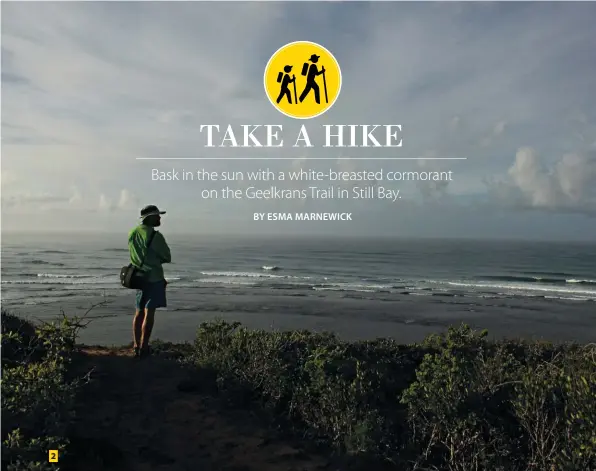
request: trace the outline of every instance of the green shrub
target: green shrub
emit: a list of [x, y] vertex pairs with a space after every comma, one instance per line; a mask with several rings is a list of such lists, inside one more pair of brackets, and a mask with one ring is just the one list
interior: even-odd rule
[[404, 407], [396, 399], [411, 380], [422, 354], [417, 355], [411, 348], [386, 340], [352, 343], [341, 342], [334, 334], [303, 331], [280, 332], [252, 331], [241, 327], [239, 323], [216, 322], [202, 324], [197, 333], [193, 361], [202, 366], [208, 366], [220, 372], [220, 384], [229, 387], [230, 381], [257, 394], [266, 406], [306, 427], [309, 432], [317, 438], [326, 440], [344, 452], [385, 455], [395, 449], [405, 433]]
[[574, 348], [567, 351], [566, 356], [558, 355], [533, 367], [527, 367], [521, 370], [520, 381], [516, 388], [513, 402], [517, 416], [526, 435], [528, 447], [528, 469], [554, 469], [562, 471], [596, 469], [596, 350], [593, 345], [580, 349]]
[[75, 343], [76, 333], [80, 326], [76, 320], [70, 320], [65, 317], [60, 321], [35, 326], [7, 313], [2, 312], [2, 347], [3, 351], [2, 372], [2, 467], [8, 471], [35, 470], [54, 470], [59, 469], [57, 464], [48, 462], [48, 453], [49, 449], [64, 451], [67, 445], [66, 430], [71, 418], [78, 381], [68, 382], [65, 377]]
[[24, 362], [35, 361], [41, 359], [45, 353], [36, 334], [35, 327], [30, 323], [19, 317], [2, 310], [1, 315], [1, 329], [2, 367], [9, 367]]
[[562, 449], [562, 453], [557, 459], [557, 467], [562, 470], [581, 469], [596, 469], [596, 345], [590, 345], [577, 358], [578, 365], [573, 367], [567, 363], [562, 371], [564, 378], [562, 387], [565, 398], [564, 420], [565, 430], [565, 445]]
[[437, 349], [436, 353], [427, 354], [417, 371], [416, 379], [403, 394], [402, 401], [408, 408], [408, 416], [412, 432], [410, 449], [416, 452], [416, 465], [435, 465], [448, 470], [512, 469], [512, 458], [516, 441], [515, 428], [507, 425], [513, 420], [511, 407], [508, 403], [508, 392], [518, 364], [513, 355], [485, 341], [486, 332], [475, 333], [467, 325], [459, 328], [450, 328], [445, 336], [431, 336], [425, 343]]
[[266, 406], [294, 421], [313, 436], [334, 445], [340, 452], [389, 460], [400, 470], [489, 470], [494, 471], [559, 470], [563, 471], [595, 469], [596, 371], [594, 347], [508, 340], [489, 343], [486, 331], [477, 332], [465, 325], [449, 328], [445, 334], [428, 336], [420, 345], [399, 345], [387, 339], [363, 342], [345, 342], [330, 334], [316, 334], [305, 331], [273, 332], [247, 330], [238, 323], [216, 322], [202, 324], [198, 330], [191, 362], [213, 368], [220, 374], [220, 387], [241, 389], [245, 399], [259, 398]]

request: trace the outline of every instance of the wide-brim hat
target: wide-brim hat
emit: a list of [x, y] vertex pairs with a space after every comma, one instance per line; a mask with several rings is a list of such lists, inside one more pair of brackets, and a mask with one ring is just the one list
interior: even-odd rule
[[314, 61], [314, 60], [318, 60], [320, 57], [319, 55], [313, 54], [312, 54], [309, 60]]
[[157, 206], [153, 205], [146, 205], [140, 212], [140, 219], [144, 219], [150, 216], [166, 214], [166, 211], [160, 211]]

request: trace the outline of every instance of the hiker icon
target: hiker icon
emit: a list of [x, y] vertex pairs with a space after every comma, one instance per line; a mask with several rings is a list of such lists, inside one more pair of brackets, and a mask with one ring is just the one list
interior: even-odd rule
[[286, 96], [289, 103], [292, 104], [292, 96], [289, 88], [289, 84], [293, 82], [294, 88], [294, 103], [297, 103], [296, 83], [296, 79], [294, 74], [291, 79], [289, 73], [292, 69], [292, 65], [286, 65], [284, 68], [284, 73], [280, 71], [277, 77], [277, 82], [281, 83], [281, 87], [279, 95], [277, 99], [277, 103], [279, 104], [283, 97]]
[[342, 78], [340, 66], [337, 60], [331, 52], [324, 47], [311, 41], [293, 41], [277, 49], [271, 56], [266, 64], [263, 76], [263, 84], [266, 98], [276, 110], [288, 117], [296, 119], [309, 119], [322, 115], [335, 104], [340, 93]]
[[319, 72], [316, 64], [321, 57], [313, 53], [309, 59], [313, 63], [304, 62], [302, 70], [302, 75], [307, 77], [306, 79], [307, 83], [303, 91], [300, 96], [300, 102], [303, 102], [312, 89], [314, 92], [316, 104], [320, 104], [320, 91], [319, 86], [316, 81], [316, 77], [319, 75], [323, 75], [323, 81], [326, 104], [328, 102], [327, 90], [324, 65]]

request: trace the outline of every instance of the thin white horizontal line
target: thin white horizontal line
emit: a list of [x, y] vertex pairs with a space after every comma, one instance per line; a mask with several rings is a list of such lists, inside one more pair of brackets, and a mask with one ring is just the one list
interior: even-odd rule
[[[302, 1], [319, 2], [324, 1], [330, 3], [340, 1], [338, 0], [244, 0], [251, 2], [278, 2], [280, 1], [289, 3], [293, 2]], [[238, 1], [236, 0], [167, 0], [169, 2], [175, 2], [190, 3], [194, 2], [198, 3], [203, 2], [208, 3], [212, 2], [212, 3], [224, 1], [231, 2]], [[64, 0], [68, 3], [98, 1], [96, 0]], [[54, 0], [17, 0], [24, 2], [30, 2], [37, 1], [48, 2]], [[409, 1], [407, 0], [370, 0], [373, 1], [381, 2], [402, 1]], [[112, 2], [123, 1], [121, 0], [101, 0], [109, 3]], [[149, 2], [146, 0], [129, 0], [132, 2]], [[483, 1], [481, 0], [462, 0], [465, 1]], [[360, 0], [343, 0], [346, 1], [351, 1], [355, 2]], [[448, 1], [462, 1], [460, 0], [445, 0]], [[508, 0], [511, 1], [524, 1], [522, 0]], [[16, 2], [16, 0], [4, 0], [7, 1], [11, 1]], [[157, 0], [160, 1], [165, 2], [166, 0]], [[582, 1], [591, 1], [589, 0], [579, 0]], [[423, 2], [427, 0], [419, 0]]]
[[293, 161], [298, 160], [302, 161], [309, 160], [467, 160], [467, 157], [324, 157], [302, 158], [288, 158], [266, 157], [186, 157], [137, 157], [136, 160], [282, 160]]

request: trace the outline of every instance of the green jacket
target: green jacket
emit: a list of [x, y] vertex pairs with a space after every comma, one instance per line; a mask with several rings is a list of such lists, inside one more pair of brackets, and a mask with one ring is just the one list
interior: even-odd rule
[[[146, 273], [147, 281], [152, 282], [161, 281], [165, 279], [162, 264], [167, 263], [171, 263], [171, 253], [163, 235], [152, 227], [141, 224], [130, 231], [128, 241], [131, 263], [142, 271]], [[149, 251], [147, 253], [147, 246], [150, 235], [155, 232]], [[142, 267], [141, 262], [145, 256]]]

